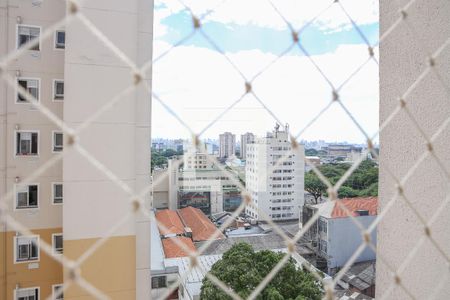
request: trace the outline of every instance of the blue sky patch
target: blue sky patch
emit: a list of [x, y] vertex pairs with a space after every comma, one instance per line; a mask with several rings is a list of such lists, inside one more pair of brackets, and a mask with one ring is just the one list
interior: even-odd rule
[[[254, 25], [243, 25], [225, 24], [213, 21], [209, 21], [201, 25], [204, 32], [214, 40], [220, 48], [226, 52], [233, 53], [241, 51], [257, 49], [263, 52], [277, 55], [282, 52], [291, 44], [292, 38], [289, 30], [279, 30], [271, 28], [265, 28]], [[333, 52], [341, 45], [356, 45], [365, 43], [355, 28], [350, 26], [339, 31], [332, 31], [321, 28], [317, 25], [311, 25], [304, 30], [300, 36], [301, 43], [308, 52], [312, 55], [316, 55]], [[160, 39], [171, 44], [174, 44], [193, 31], [191, 16], [184, 11], [175, 14], [174, 13], [160, 22], [168, 27], [168, 32], [163, 36]], [[376, 43], [378, 39], [379, 26], [378, 22], [366, 25], [359, 25], [360, 29], [372, 45]], [[200, 47], [213, 48], [199, 33], [184, 43], [184, 45]]]

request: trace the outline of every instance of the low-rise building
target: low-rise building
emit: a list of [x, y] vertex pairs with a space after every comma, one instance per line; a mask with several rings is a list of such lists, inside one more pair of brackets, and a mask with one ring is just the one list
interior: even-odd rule
[[152, 176], [153, 186], [153, 207], [157, 209], [168, 208], [174, 210], [180, 208], [191, 206], [201, 209], [205, 214], [209, 215], [225, 211], [232, 212], [236, 210], [240, 205], [242, 201], [241, 192], [236, 183], [240, 181], [238, 172], [224, 172], [213, 164], [211, 164], [204, 153], [189, 154], [189, 158], [183, 157], [175, 157], [168, 160], [168, 169], [154, 171]]
[[[363, 227], [367, 229], [377, 217], [377, 208], [378, 198], [374, 197], [364, 197], [362, 198], [347, 198], [334, 201], [329, 201], [315, 205], [305, 205], [303, 213], [303, 226], [307, 223], [315, 213], [319, 213], [319, 217], [309, 229], [305, 235], [310, 239], [310, 247], [314, 249], [319, 256], [323, 257], [326, 261], [326, 267], [328, 274], [333, 274], [339, 268], [344, 266], [360, 245], [364, 243], [360, 228], [355, 224], [356, 219]], [[355, 261], [358, 262], [374, 260], [376, 256], [375, 252], [370, 248], [366, 247]], [[373, 230], [370, 235], [372, 244], [376, 247], [376, 230]], [[347, 211], [351, 214], [352, 218], [347, 214]]]

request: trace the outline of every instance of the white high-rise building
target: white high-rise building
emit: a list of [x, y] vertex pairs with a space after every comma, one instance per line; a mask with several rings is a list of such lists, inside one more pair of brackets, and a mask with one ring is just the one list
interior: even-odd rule
[[[304, 203], [304, 150], [302, 145], [298, 145], [300, 151], [297, 150], [291, 151], [291, 144], [287, 125], [282, 132], [277, 125], [272, 133], [268, 132], [265, 138], [255, 139], [254, 144], [248, 144], [246, 150], [247, 154], [246, 171], [246, 186], [252, 197], [253, 203], [246, 207], [246, 214], [251, 217], [257, 220], [264, 220], [259, 212], [262, 211], [273, 220], [279, 220], [298, 219]], [[286, 157], [278, 166], [277, 162], [284, 157]]]
[[240, 155], [241, 159], [245, 160], [246, 158], [246, 150], [247, 144], [249, 144], [253, 143], [255, 139], [255, 135], [252, 133], [248, 132], [242, 135], [241, 134], [240, 149]]
[[219, 157], [222, 158], [227, 158], [235, 156], [235, 149], [236, 139], [235, 135], [229, 132], [225, 132], [225, 133], [219, 135]]

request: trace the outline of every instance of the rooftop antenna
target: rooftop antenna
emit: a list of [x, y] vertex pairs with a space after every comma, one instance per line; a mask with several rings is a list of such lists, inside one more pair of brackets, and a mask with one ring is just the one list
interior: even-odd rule
[[275, 136], [276, 138], [279, 130], [280, 125], [277, 123], [276, 122], [275, 129]]

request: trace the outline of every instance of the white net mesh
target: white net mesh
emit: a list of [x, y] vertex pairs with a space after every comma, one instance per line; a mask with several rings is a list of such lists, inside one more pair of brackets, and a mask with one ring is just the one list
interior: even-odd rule
[[[211, 128], [248, 95], [252, 96], [277, 123], [284, 124], [288, 121], [281, 118], [265, 103], [265, 96], [252, 86], [258, 78], [270, 70], [292, 49], [298, 49], [309, 61], [329, 88], [329, 98], [325, 106], [315, 115], [311, 115], [309, 120], [303, 128], [294, 128], [296, 134], [291, 136], [291, 150], [268, 170], [268, 174], [284, 162], [288, 155], [300, 153], [299, 141], [305, 131], [312, 126], [332, 107], [339, 107], [366, 139], [368, 152], [378, 159], [378, 153], [373, 146], [379, 135], [400, 112], [405, 112], [416, 130], [426, 140], [426, 150], [402, 178], [397, 178], [392, 171], [385, 167], [384, 171], [396, 186], [397, 192], [378, 214], [377, 219], [366, 229], [342, 204], [341, 207], [360, 230], [363, 242], [329, 284], [324, 282], [326, 300], [335, 298], [334, 288], [365, 248], [376, 249], [370, 238], [371, 234], [396, 201], [402, 201], [410, 207], [423, 227], [423, 236], [417, 237], [417, 243], [406, 255], [399, 268], [393, 268], [387, 259], [379, 252], [376, 257], [391, 270], [393, 278], [391, 287], [376, 297], [382, 299], [389, 298], [393, 289], [397, 286], [413, 299], [418, 298], [402, 284], [402, 273], [413, 260], [416, 252], [426, 240], [430, 241], [442, 257], [450, 264], [450, 258], [434, 237], [430, 227], [440, 216], [440, 210], [450, 202], [450, 195], [445, 199], [430, 218], [425, 218], [404, 193], [405, 184], [426, 159], [433, 159], [450, 182], [450, 172], [432, 146], [448, 127], [450, 117], [442, 123], [437, 131], [431, 134], [425, 132], [409, 109], [408, 99], [423, 80], [433, 75], [433, 79], [439, 82], [450, 98], [450, 87], [441, 74], [439, 68], [439, 57], [449, 48], [450, 38], [436, 48], [431, 49], [423, 43], [409, 19], [416, 17], [409, 14], [409, 9], [416, 1], [411, 1], [404, 6], [399, 7], [398, 18], [380, 37], [377, 43], [371, 44], [354, 18], [360, 18], [351, 14], [352, 6], [344, 1], [331, 1], [320, 10], [311, 14], [308, 22], [297, 24], [295, 11], [288, 13], [278, 7], [279, 3], [268, 1], [269, 6], [287, 26], [291, 40], [277, 57], [261, 67], [259, 72], [248, 77], [215, 40], [219, 38], [207, 33], [202, 26], [202, 22], [222, 7], [227, 0], [215, 4], [203, 14], [196, 14], [195, 3], [178, 1], [178, 5], [190, 13], [192, 18], [191, 30], [171, 47], [150, 61], [139, 67], [117, 47], [96, 25], [95, 21], [86, 17], [81, 9], [78, 1], [70, 0], [67, 4], [69, 13], [58, 22], [42, 29], [39, 40], [51, 39], [55, 31], [66, 26], [75, 20], [82, 22], [95, 37], [129, 68], [133, 83], [112, 98], [95, 113], [89, 116], [76, 128], [71, 128], [51, 110], [35, 99], [30, 91], [16, 84], [16, 79], [8, 71], [8, 66], [18, 59], [27, 51], [37, 46], [39, 39], [32, 40], [0, 59], [0, 71], [2, 80], [12, 88], [17, 88], [19, 94], [66, 135], [65, 150], [45, 162], [31, 174], [21, 180], [21, 184], [32, 183], [43, 173], [63, 158], [68, 147], [75, 150], [127, 194], [129, 198], [123, 200], [130, 202], [130, 211], [124, 211], [123, 216], [110, 231], [87, 250], [76, 262], [65, 257], [52, 255], [52, 246], [41, 240], [40, 249], [69, 270], [69, 275], [63, 286], [54, 296], [58, 298], [74, 282], [96, 298], [104, 299], [108, 297], [84, 278], [79, 270], [80, 266], [124, 224], [139, 211], [156, 223], [145, 204], [145, 197], [152, 189], [151, 183], [136, 195], [132, 188], [98, 160], [77, 141], [81, 131], [88, 130], [91, 124], [116, 104], [123, 101], [139, 87], [143, 86], [155, 102], [163, 107], [178, 122], [191, 133], [194, 148], [200, 149], [202, 134]], [[164, 100], [164, 96], [143, 80], [144, 74], [178, 47], [194, 36], [200, 37], [213, 49], [239, 74], [243, 92], [227, 107], [201, 130], [197, 132]], [[377, 133], [369, 135], [347, 107], [340, 94], [341, 90], [347, 85], [369, 64], [378, 65], [378, 47], [400, 26], [406, 26], [421, 45], [424, 56], [428, 57], [427, 66], [414, 82], [400, 94], [398, 104], [389, 117], [381, 124]], [[367, 46], [365, 60], [338, 85], [322, 66], [316, 62], [302, 43], [302, 32], [330, 9], [339, 9]], [[291, 238], [263, 211], [258, 211], [259, 217], [270, 225], [284, 240], [288, 250], [284, 257], [260, 283], [248, 298], [255, 299], [282, 267], [295, 251], [295, 245], [319, 218], [319, 211]], [[363, 160], [363, 155], [346, 172], [334, 186], [311, 161], [306, 159], [306, 163], [328, 188], [329, 201], [335, 201], [341, 186], [352, 174]], [[6, 203], [14, 198], [14, 192], [11, 188], [8, 193], [2, 196], [1, 209], [2, 220], [10, 227], [24, 235], [32, 235], [31, 231], [15, 219]], [[221, 172], [228, 174], [233, 184], [241, 190], [244, 201], [231, 216], [236, 217], [252, 202], [252, 197], [240, 181], [212, 155], [208, 155], [208, 160], [217, 165]], [[197, 259], [213, 242], [212, 237], [194, 253], [178, 240], [174, 241], [190, 255], [190, 268], [202, 268]], [[204, 270], [205, 276], [234, 299], [242, 299], [239, 295], [213, 275]], [[167, 288], [161, 299], [166, 298], [179, 287], [189, 272], [185, 272]], [[432, 297], [437, 296], [448, 281], [448, 276], [444, 276], [436, 286], [436, 292]], [[234, 219], [230, 218], [218, 229], [225, 230]], [[319, 281], [323, 279], [320, 275], [312, 271]], [[256, 12], [259, 7], [252, 7]], [[164, 224], [157, 224], [162, 229]]]

